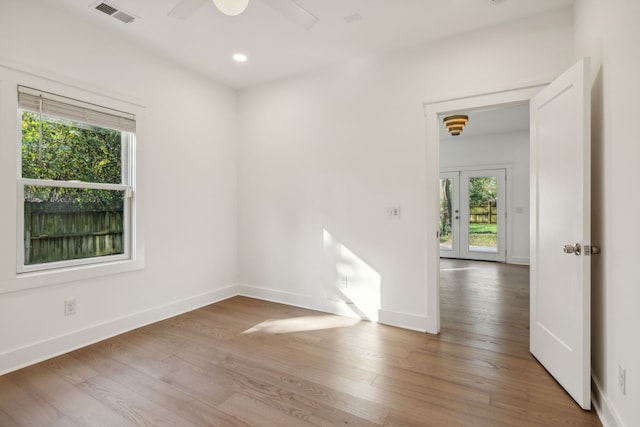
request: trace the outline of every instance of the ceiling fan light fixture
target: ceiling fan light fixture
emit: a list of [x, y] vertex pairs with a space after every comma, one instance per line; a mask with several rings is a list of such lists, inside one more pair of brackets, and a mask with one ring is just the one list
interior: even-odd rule
[[232, 57], [235, 62], [240, 63], [244, 63], [248, 61], [248, 56], [242, 53], [234, 53]]
[[453, 115], [444, 118], [443, 121], [448, 130], [452, 136], [458, 136], [462, 131], [468, 122], [468, 115]]
[[244, 12], [248, 5], [249, 0], [212, 0], [217, 9], [224, 14], [230, 16], [236, 16]]

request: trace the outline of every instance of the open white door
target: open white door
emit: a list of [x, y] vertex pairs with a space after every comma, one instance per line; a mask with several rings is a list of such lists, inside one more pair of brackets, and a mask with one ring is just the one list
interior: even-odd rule
[[587, 57], [579, 62], [532, 98], [530, 106], [531, 122], [531, 173], [530, 330], [530, 349], [533, 354], [583, 409], [590, 409], [590, 258], [591, 251], [590, 225], [590, 61]]

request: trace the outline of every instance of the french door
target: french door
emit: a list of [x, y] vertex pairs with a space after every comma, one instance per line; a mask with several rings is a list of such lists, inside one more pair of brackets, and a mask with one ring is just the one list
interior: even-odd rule
[[505, 195], [506, 176], [505, 169], [494, 169], [490, 170], [470, 170], [440, 173], [440, 257], [483, 260], [505, 262], [506, 258]]

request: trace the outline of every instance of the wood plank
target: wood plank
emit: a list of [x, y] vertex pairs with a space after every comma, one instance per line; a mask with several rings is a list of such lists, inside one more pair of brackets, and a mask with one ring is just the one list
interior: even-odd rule
[[4, 427], [16, 427], [20, 425], [16, 420], [15, 420], [8, 414], [2, 410], [0, 410], [0, 425]]
[[106, 377], [99, 375], [86, 380], [79, 384], [80, 388], [89, 395], [136, 425], [163, 426], [171, 427], [178, 425], [186, 427], [191, 427], [196, 425], [191, 423], [160, 405], [155, 404], [141, 395], [121, 385], [117, 382]]
[[133, 426], [134, 424], [109, 408], [96, 400], [80, 388], [47, 369], [44, 365], [36, 365], [15, 373], [15, 376], [25, 383], [39, 399], [44, 400], [62, 414], [81, 425], [102, 426]]
[[248, 424], [254, 426], [313, 426], [314, 424], [306, 421], [311, 415], [307, 413], [299, 412], [288, 414], [284, 411], [276, 409], [254, 398], [240, 394], [235, 394], [218, 406], [226, 412], [242, 420]]
[[0, 409], [3, 421], [0, 425], [47, 425], [53, 423], [62, 417], [62, 413], [53, 406], [47, 398], [38, 393], [18, 372], [0, 377]]
[[271, 365], [265, 365], [261, 363], [257, 363], [249, 357], [227, 358], [219, 365], [235, 372], [242, 372], [245, 377], [260, 381], [264, 383], [271, 384], [276, 388], [281, 390], [292, 400], [300, 400], [304, 406], [310, 406], [313, 413], [319, 418], [323, 419], [328, 417], [335, 420], [335, 414], [339, 414], [349, 426], [358, 418], [358, 423], [364, 424], [366, 420], [378, 425], [382, 423], [388, 414], [388, 408], [349, 393], [345, 393], [338, 389], [326, 387], [316, 383], [279, 370], [273, 369]]
[[110, 358], [90, 347], [74, 353], [73, 357], [77, 360], [77, 365], [87, 365], [104, 375], [108, 376], [129, 389], [138, 393], [156, 404], [168, 409], [182, 418], [194, 424], [215, 427], [240, 426], [244, 425], [240, 420], [230, 416], [219, 410], [215, 406], [209, 405], [186, 394], [164, 382], [160, 381], [116, 360]]

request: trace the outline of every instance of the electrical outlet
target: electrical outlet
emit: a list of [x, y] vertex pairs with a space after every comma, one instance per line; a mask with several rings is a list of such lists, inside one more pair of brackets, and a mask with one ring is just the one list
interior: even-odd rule
[[624, 395], [626, 394], [626, 370], [620, 365], [618, 365], [618, 387], [623, 396]]
[[69, 300], [65, 300], [64, 310], [64, 314], [65, 316], [74, 315], [76, 314], [76, 301], [75, 299], [71, 299]]

